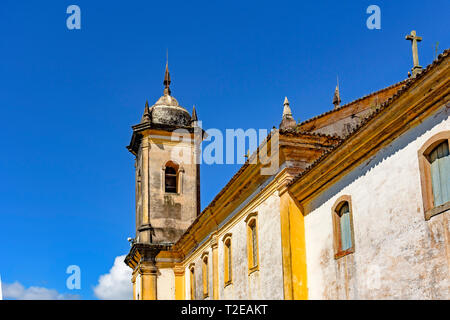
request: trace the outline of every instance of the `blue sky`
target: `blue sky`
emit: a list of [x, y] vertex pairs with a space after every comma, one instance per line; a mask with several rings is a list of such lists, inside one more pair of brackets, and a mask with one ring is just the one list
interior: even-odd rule
[[[414, 28], [424, 40], [419, 44], [420, 62], [424, 67], [433, 61], [437, 40], [441, 52], [450, 46], [448, 15], [450, 4], [448, 0], [428, 1], [122, 1], [17, 1], [3, 0], [0, 9], [0, 269], [3, 283], [52, 289], [62, 294], [75, 294], [84, 299], [95, 299], [93, 288], [102, 274], [108, 273], [116, 257], [128, 253], [129, 245], [126, 239], [134, 233], [134, 178], [133, 157], [125, 148], [131, 136], [131, 126], [139, 121], [147, 98], [152, 105], [163, 93], [162, 83], [167, 48], [172, 80], [172, 93], [190, 112], [194, 103], [205, 128], [272, 128], [280, 123], [284, 96], [288, 96], [295, 119], [305, 120], [330, 109], [337, 76], [339, 76], [342, 102], [345, 103], [404, 79], [412, 66], [411, 44], [403, 38]], [[207, 205], [238, 169], [238, 165], [202, 165], [202, 208]], [[82, 274], [81, 290], [67, 290], [65, 269], [72, 264], [80, 266]], [[66, 7], [76, 3], [81, 9], [81, 30], [67, 30], [66, 25]], [[368, 30], [366, 9], [371, 3], [381, 7], [381, 30]]]

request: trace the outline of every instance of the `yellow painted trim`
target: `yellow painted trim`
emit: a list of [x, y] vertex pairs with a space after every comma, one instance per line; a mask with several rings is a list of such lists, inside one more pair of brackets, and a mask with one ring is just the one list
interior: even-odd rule
[[[218, 208], [213, 212], [206, 212], [200, 216], [199, 221], [195, 222], [193, 228], [175, 245], [175, 249], [183, 253], [184, 256], [189, 256], [189, 259], [194, 256], [201, 253], [205, 248], [205, 244], [194, 251], [196, 252], [189, 252], [193, 248], [204, 239], [210, 235], [208, 234], [217, 230], [217, 222], [224, 220], [231, 212], [224, 212], [223, 208]], [[279, 178], [287, 174], [284, 168], [266, 187], [262, 189], [256, 197], [250, 201], [222, 227], [221, 227], [219, 236], [225, 233], [238, 223], [250, 212], [254, 211], [262, 203], [277, 192], [280, 184]], [[190, 241], [194, 234], [196, 241]]]
[[[247, 227], [247, 250], [248, 272], [249, 275], [255, 271], [259, 270], [259, 249], [258, 228], [257, 213], [250, 213], [245, 220]], [[253, 224], [255, 225], [256, 239], [256, 248], [253, 248], [253, 239], [252, 228]], [[256, 262], [253, 261], [253, 251], [256, 250]]]
[[189, 267], [190, 285], [190, 300], [195, 300], [195, 267], [196, 266], [192, 265]]
[[202, 256], [202, 272], [203, 292], [203, 298], [207, 298], [209, 295], [209, 259], [208, 254], [206, 251]]
[[281, 195], [280, 211], [282, 251], [283, 272], [284, 292], [284, 298], [287, 300], [303, 300], [308, 299], [307, 276], [306, 254], [305, 237], [304, 217], [300, 208], [288, 192], [286, 192]]
[[217, 241], [212, 247], [212, 251], [213, 263], [212, 268], [213, 266], [213, 299], [218, 301], [219, 297], [219, 284], [218, 263], [219, 265], [218, 256], [218, 248]]
[[[224, 259], [224, 264], [223, 268], [224, 272], [224, 287], [228, 286], [228, 285], [232, 284], [232, 278], [233, 280], [232, 273], [232, 243], [231, 234], [226, 234], [223, 239]], [[231, 266], [231, 269], [229, 269], [229, 266]], [[229, 245], [226, 244], [229, 243]]]
[[[244, 220], [246, 216], [247, 216], [266, 200], [270, 197], [278, 193], [279, 182], [277, 178], [276, 178], [268, 184], [265, 188], [260, 191], [259, 195], [243, 207], [241, 211], [234, 216], [223, 226], [219, 230], [215, 229], [212, 233], [217, 235], [218, 238], [222, 238], [229, 234], [229, 230], [233, 229], [237, 224]], [[204, 238], [208, 236], [208, 232], [212, 232], [208, 228], [210, 224], [202, 224], [200, 228], [194, 234], [201, 233], [202, 235], [195, 242], [192, 236], [190, 236], [191, 242], [184, 241], [186, 244], [176, 248], [181, 255], [185, 256], [186, 260], [182, 263], [187, 266], [194, 261], [199, 258], [202, 253], [210, 243], [207, 241], [202, 242]], [[204, 243], [192, 252], [188, 251], [201, 242]], [[280, 176], [286, 175], [285, 169], [279, 173]], [[214, 225], [217, 229], [217, 224], [214, 220]], [[210, 218], [214, 219], [214, 215]]]
[[180, 265], [176, 265], [173, 270], [174, 270], [175, 280], [175, 299], [178, 300], [185, 300], [185, 271], [184, 267]]
[[157, 292], [156, 288], [157, 284], [157, 278], [156, 274], [157, 273], [153, 274], [146, 273], [141, 275], [141, 290], [142, 300], [157, 300]]

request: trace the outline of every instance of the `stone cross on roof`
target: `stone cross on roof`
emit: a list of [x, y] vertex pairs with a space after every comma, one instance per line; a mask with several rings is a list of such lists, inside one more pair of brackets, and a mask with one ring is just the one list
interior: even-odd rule
[[422, 41], [422, 37], [417, 36], [415, 30], [412, 30], [410, 34], [405, 37], [406, 40], [410, 40], [412, 44], [413, 61], [412, 76], [416, 76], [416, 74], [422, 70], [422, 68], [419, 64], [418, 50], [417, 43], [418, 42]]

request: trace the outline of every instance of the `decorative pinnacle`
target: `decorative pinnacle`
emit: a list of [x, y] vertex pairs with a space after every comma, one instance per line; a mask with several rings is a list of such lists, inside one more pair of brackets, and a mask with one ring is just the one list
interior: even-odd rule
[[168, 61], [166, 64], [165, 74], [163, 83], [165, 87], [164, 91], [164, 95], [171, 95], [170, 84], [171, 83], [169, 70], [168, 67]]
[[198, 121], [197, 113], [196, 112], [195, 106], [194, 104], [193, 108], [191, 120], [191, 123]]
[[145, 105], [144, 112], [143, 116], [142, 117], [142, 121], [140, 122], [145, 122], [150, 121], [150, 114], [148, 100], [147, 100]]
[[285, 96], [284, 102], [284, 106], [283, 111], [282, 120], [279, 127], [281, 128], [279, 129], [291, 129], [295, 128], [296, 124], [296, 122], [293, 117], [292, 115], [292, 111], [291, 111], [288, 99]]
[[288, 117], [292, 118], [292, 114], [289, 104], [288, 98], [286, 97], [285, 96], [284, 105], [283, 114], [283, 118]]
[[340, 96], [339, 85], [339, 81], [336, 86], [334, 94], [332, 103], [333, 103], [335, 109], [337, 109], [340, 105], [341, 101]]

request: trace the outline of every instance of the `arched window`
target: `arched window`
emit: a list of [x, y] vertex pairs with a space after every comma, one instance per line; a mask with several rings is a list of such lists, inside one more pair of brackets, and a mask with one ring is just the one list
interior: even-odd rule
[[443, 141], [431, 151], [429, 156], [431, 168], [432, 188], [434, 201], [434, 205], [438, 206], [442, 205], [450, 200], [450, 165], [449, 146], [448, 141]]
[[165, 192], [168, 193], [178, 193], [178, 176], [179, 176], [178, 172], [179, 166], [171, 161], [170, 161], [166, 164], [164, 172], [164, 184]]
[[190, 288], [191, 300], [195, 300], [195, 267], [192, 265], [190, 268]]
[[203, 263], [202, 268], [203, 286], [203, 297], [206, 298], [209, 296], [209, 276], [208, 261], [208, 257], [207, 253], [205, 253], [202, 259]]
[[257, 222], [257, 213], [252, 213], [247, 216], [245, 221], [247, 224], [247, 241], [248, 263], [248, 269], [250, 273], [259, 269], [258, 243]]
[[350, 196], [341, 196], [333, 207], [332, 213], [333, 217], [334, 233], [334, 240], [335, 258], [337, 259], [346, 255], [354, 252], [354, 241], [353, 226], [351, 206], [351, 200]]
[[425, 219], [428, 220], [433, 216], [446, 211], [450, 209], [450, 156], [449, 151], [450, 131], [445, 131], [435, 135], [426, 142], [419, 151], [419, 160], [422, 194], [424, 206]]
[[229, 234], [224, 237], [223, 241], [224, 245], [224, 285], [226, 286], [232, 283], [232, 255], [231, 238], [231, 234], [230, 236]]

